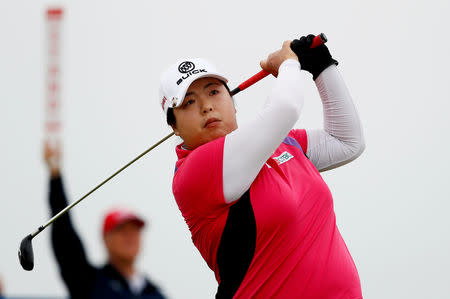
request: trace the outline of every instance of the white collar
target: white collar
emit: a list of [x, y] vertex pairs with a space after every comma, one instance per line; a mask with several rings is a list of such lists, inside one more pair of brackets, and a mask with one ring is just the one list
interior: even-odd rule
[[137, 295], [141, 294], [144, 288], [145, 288], [146, 282], [145, 277], [141, 274], [137, 272], [135, 272], [131, 277], [127, 279], [128, 283], [130, 289], [133, 294]]

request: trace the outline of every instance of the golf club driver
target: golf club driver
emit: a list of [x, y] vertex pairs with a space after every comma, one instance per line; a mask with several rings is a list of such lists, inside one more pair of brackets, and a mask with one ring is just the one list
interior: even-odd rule
[[[34, 256], [32, 244], [32, 239], [35, 237], [47, 227], [83, 200], [118, 174], [152, 150], [171, 137], [175, 133], [173, 132], [160, 140], [135, 158], [114, 173], [91, 190], [79, 199], [66, 207], [50, 219], [44, 224], [38, 227], [38, 229], [32, 233], [28, 235], [21, 241], [18, 253], [19, 260], [21, 265], [24, 270], [31, 271], [34, 267]], [[231, 97], [243, 90], [269, 75], [270, 74], [263, 70], [242, 83], [236, 88], [231, 91]], [[322, 33], [314, 38], [311, 48], [313, 48], [327, 42], [326, 35]]]

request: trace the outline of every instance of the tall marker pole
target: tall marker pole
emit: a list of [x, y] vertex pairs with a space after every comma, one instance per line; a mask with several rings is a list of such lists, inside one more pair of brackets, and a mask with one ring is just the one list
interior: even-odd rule
[[47, 34], [46, 45], [45, 86], [45, 138], [54, 147], [59, 140], [61, 128], [61, 112], [62, 68], [61, 64], [62, 52], [61, 42], [62, 32], [63, 10], [61, 7], [53, 7], [46, 10], [46, 24]]

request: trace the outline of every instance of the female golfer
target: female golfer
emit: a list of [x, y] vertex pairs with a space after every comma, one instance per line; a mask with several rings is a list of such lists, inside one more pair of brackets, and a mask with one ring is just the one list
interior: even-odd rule
[[[264, 106], [253, 120], [239, 127], [236, 121], [236, 110], [224, 77], [205, 59], [181, 60], [168, 69], [161, 77], [161, 104], [173, 131], [185, 141], [176, 147], [178, 159], [173, 180], [173, 192], [180, 210], [191, 232], [193, 242], [215, 275], [219, 284], [216, 298], [342, 298], [351, 299], [362, 298], [360, 282], [354, 262], [336, 226], [332, 195], [318, 172], [345, 164], [360, 155], [364, 148], [364, 144], [360, 121], [347, 89], [326, 46], [309, 49], [313, 35], [296, 40], [284, 42], [282, 48], [261, 62], [261, 67], [278, 78]], [[301, 68], [312, 73], [322, 101], [324, 110], [324, 130], [292, 130], [299, 117], [303, 104], [303, 82]]]

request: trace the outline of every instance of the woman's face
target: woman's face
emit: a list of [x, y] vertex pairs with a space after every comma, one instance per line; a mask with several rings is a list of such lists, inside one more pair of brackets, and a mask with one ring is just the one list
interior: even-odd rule
[[219, 79], [209, 77], [205, 77], [194, 81], [190, 86], [181, 105], [173, 110], [176, 121], [176, 126], [172, 126], [175, 134], [183, 139], [186, 147], [191, 150], [201, 145], [226, 135], [237, 128], [236, 116], [236, 112], [233, 101], [226, 88]]

